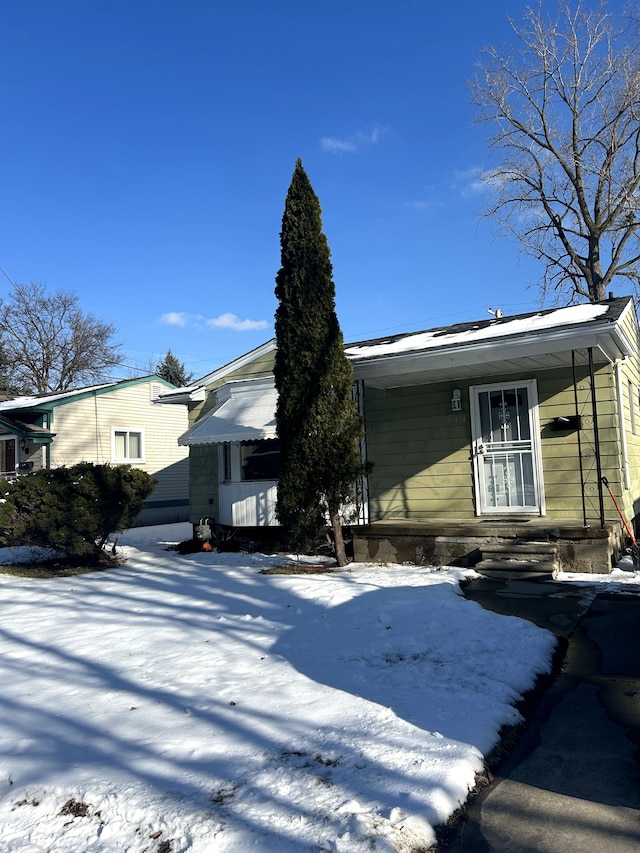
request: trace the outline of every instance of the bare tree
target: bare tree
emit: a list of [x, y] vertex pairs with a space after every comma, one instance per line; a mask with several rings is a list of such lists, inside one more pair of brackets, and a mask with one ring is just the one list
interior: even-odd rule
[[489, 143], [504, 159], [484, 176], [493, 194], [486, 213], [518, 238], [526, 252], [543, 261], [546, 268], [541, 286], [541, 301], [552, 300], [555, 304], [604, 299], [616, 276], [628, 280], [638, 294], [640, 250], [640, 41], [636, 20], [614, 20], [604, 2], [594, 10], [585, 3], [559, 3], [552, 19], [541, 4], [526, 10], [522, 27], [511, 24], [519, 43], [517, 53], [494, 47], [485, 48], [477, 76], [471, 84], [474, 103], [481, 108], [478, 120], [491, 122], [497, 127]]
[[122, 358], [119, 344], [112, 342], [116, 327], [80, 310], [76, 293], [61, 291], [48, 293], [44, 284], [38, 283], [22, 284], [16, 283], [9, 298], [0, 304], [0, 334], [6, 359], [11, 366], [11, 384], [25, 393], [44, 393], [70, 390], [103, 379], [106, 370], [119, 364]]

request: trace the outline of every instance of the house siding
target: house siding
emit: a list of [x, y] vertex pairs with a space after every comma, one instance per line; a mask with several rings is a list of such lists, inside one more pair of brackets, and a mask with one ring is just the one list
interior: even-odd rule
[[371, 521], [394, 518], [418, 518], [454, 516], [461, 518], [473, 517], [474, 511], [470, 449], [470, 422], [467, 404], [463, 412], [450, 412], [453, 387], [465, 387], [447, 382], [435, 385], [402, 387], [386, 391], [365, 387], [365, 405], [367, 420], [367, 444], [368, 458], [375, 465], [368, 481]]
[[189, 519], [192, 524], [198, 523], [201, 518], [208, 517], [213, 521], [218, 521], [220, 516], [219, 497], [218, 452], [218, 445], [196, 445], [190, 448], [190, 498]]
[[151, 400], [150, 384], [142, 383], [69, 401], [56, 406], [53, 412], [51, 426], [56, 436], [51, 446], [50, 467], [68, 466], [84, 461], [100, 464], [112, 463], [112, 428], [117, 427], [144, 431], [144, 463], [132, 463], [132, 467], [144, 470], [157, 480], [157, 485], [137, 522], [141, 524], [162, 523], [186, 520], [188, 512], [187, 502], [189, 473], [188, 450], [177, 445], [177, 436], [187, 428], [187, 416], [183, 407], [161, 406]]
[[[469, 390], [470, 386], [512, 383], [535, 378], [538, 395], [544, 492], [546, 499], [546, 516], [553, 518], [583, 518], [580, 455], [582, 451], [587, 516], [598, 520], [600, 510], [589, 370], [586, 362], [577, 365], [578, 407], [583, 426], [580, 432], [554, 430], [554, 418], [576, 413], [572, 372], [564, 370], [541, 371], [525, 375], [492, 376], [481, 379], [382, 390], [366, 387], [367, 437], [368, 456], [374, 467], [369, 482], [371, 519], [472, 518], [476, 516], [471, 440], [472, 436]], [[615, 368], [608, 365], [595, 370], [599, 438], [602, 472], [619, 490], [622, 474], [621, 442], [619, 436]], [[451, 412], [451, 400], [454, 387], [462, 391], [462, 412]], [[633, 441], [634, 460], [640, 450], [639, 434]], [[611, 499], [607, 494], [606, 515], [613, 518]], [[636, 420], [640, 429], [640, 410]]]
[[[622, 382], [622, 407], [624, 415], [622, 428], [625, 432], [630, 488], [625, 487], [624, 478], [623, 461], [621, 458], [621, 472], [620, 481], [617, 485], [618, 490], [610, 483], [627, 521], [634, 519], [637, 525], [640, 515], [640, 360], [637, 354], [640, 341], [637, 318], [633, 311], [628, 311], [623, 319], [623, 329], [629, 340], [633, 342], [636, 348], [636, 355], [622, 363], [620, 367]], [[629, 383], [631, 387], [631, 396], [629, 392]], [[618, 437], [622, 445], [622, 436]], [[633, 419], [631, 414], [633, 409]]]

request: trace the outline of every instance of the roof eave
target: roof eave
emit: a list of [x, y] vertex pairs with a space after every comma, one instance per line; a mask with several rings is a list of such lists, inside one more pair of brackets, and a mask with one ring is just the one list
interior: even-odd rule
[[422, 373], [426, 370], [436, 371], [443, 368], [464, 370], [467, 366], [496, 360], [497, 353], [500, 361], [526, 361], [527, 357], [541, 356], [548, 353], [593, 348], [601, 352], [605, 361], [614, 362], [619, 359], [629, 357], [635, 350], [619, 325], [606, 322], [592, 325], [585, 324], [577, 327], [551, 330], [544, 333], [537, 331], [505, 338], [491, 338], [483, 341], [439, 347], [433, 349], [358, 358], [352, 359], [355, 379], [362, 379], [399, 374]]

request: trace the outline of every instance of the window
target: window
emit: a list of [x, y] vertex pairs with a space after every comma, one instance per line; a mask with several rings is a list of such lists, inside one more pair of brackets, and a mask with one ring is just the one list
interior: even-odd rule
[[279, 479], [280, 471], [279, 441], [275, 440], [262, 440], [254, 442], [250, 442], [240, 445], [242, 481], [269, 480]]
[[238, 443], [225, 443], [220, 446], [219, 457], [219, 472], [222, 483], [233, 483], [257, 481], [270, 481], [277, 480], [280, 475], [280, 465], [279, 442], [275, 439]]
[[112, 444], [112, 460], [115, 462], [144, 462], [144, 436], [143, 431], [117, 427], [113, 429]]
[[231, 448], [229, 443], [225, 442], [223, 446], [223, 476], [224, 482], [230, 482], [232, 479], [231, 454]]

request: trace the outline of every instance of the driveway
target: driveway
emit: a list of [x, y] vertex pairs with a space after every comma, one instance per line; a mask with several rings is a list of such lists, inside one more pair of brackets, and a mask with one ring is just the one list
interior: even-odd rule
[[634, 589], [613, 593], [571, 583], [477, 579], [464, 590], [467, 596], [493, 611], [526, 618], [554, 632], [567, 647], [561, 672], [546, 692], [515, 749], [498, 769], [493, 782], [481, 792], [460, 822], [454, 837], [439, 847], [441, 853], [585, 853], [636, 853], [640, 848], [640, 596]]

